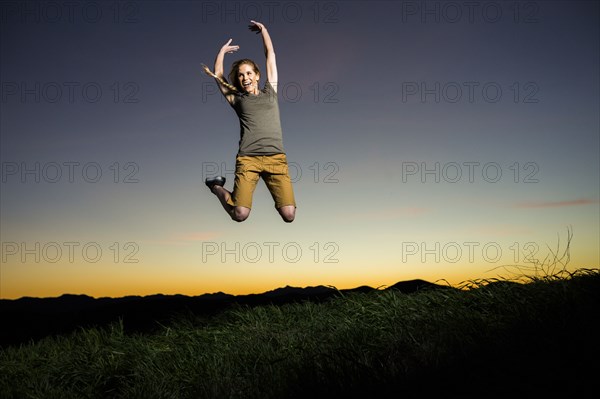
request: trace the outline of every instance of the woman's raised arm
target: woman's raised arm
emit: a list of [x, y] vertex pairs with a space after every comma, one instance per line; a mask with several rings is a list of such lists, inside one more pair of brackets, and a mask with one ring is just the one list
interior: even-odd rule
[[230, 104], [232, 103], [234, 96], [233, 91], [234, 93], [235, 89], [232, 90], [232, 85], [225, 80], [224, 76], [224, 72], [223, 63], [225, 54], [234, 52], [238, 50], [239, 46], [235, 45], [231, 45], [232, 39], [229, 39], [229, 41], [223, 45], [216, 57], [214, 67], [214, 76], [222, 93]]
[[271, 84], [276, 92], [277, 90], [278, 74], [276, 62], [276, 58], [274, 49], [272, 41], [268, 32], [264, 24], [257, 22], [252, 20], [249, 28], [257, 33], [261, 33], [262, 35], [266, 60], [267, 75], [267, 79]]

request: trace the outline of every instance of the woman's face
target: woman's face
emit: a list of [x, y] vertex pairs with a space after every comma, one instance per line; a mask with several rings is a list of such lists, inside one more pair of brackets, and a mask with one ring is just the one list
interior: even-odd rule
[[250, 93], [257, 94], [258, 92], [258, 83], [260, 76], [255, 73], [251, 65], [247, 64], [243, 64], [239, 66], [237, 77], [240, 85], [245, 91]]

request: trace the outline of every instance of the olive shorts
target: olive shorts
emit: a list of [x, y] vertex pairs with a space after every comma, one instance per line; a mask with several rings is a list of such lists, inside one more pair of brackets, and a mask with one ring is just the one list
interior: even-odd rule
[[292, 183], [289, 174], [287, 159], [285, 154], [274, 154], [276, 155], [254, 156], [236, 156], [236, 166], [234, 186], [232, 194], [227, 203], [233, 206], [240, 206], [248, 208], [252, 208], [252, 200], [253, 194], [260, 177], [264, 180], [270, 193], [271, 193], [277, 209], [289, 205], [296, 206]]

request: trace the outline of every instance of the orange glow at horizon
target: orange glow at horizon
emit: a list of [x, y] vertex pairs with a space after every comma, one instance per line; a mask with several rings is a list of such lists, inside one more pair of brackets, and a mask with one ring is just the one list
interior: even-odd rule
[[[374, 262], [366, 267], [352, 263], [320, 265], [321, 271], [309, 264], [286, 265], [282, 266], [249, 264], [238, 265], [216, 264], [204, 264], [202, 271], [195, 267], [148, 265], [135, 265], [131, 270], [116, 268], [114, 264], [95, 265], [92, 270], [88, 265], [80, 267], [69, 265], [58, 271], [47, 265], [18, 265], [19, 270], [12, 265], [3, 264], [0, 299], [16, 299], [22, 297], [57, 297], [64, 294], [86, 295], [97, 298], [105, 297], [144, 296], [159, 294], [195, 296], [210, 293], [222, 292], [233, 295], [258, 294], [286, 286], [305, 287], [322, 285], [345, 289], [366, 285], [374, 288], [390, 286], [400, 281], [419, 279], [434, 283], [457, 286], [467, 281], [499, 277], [516, 278], [520, 272], [515, 268], [493, 268], [501, 265], [479, 264], [417, 263], [400, 265], [392, 263], [378, 264]], [[598, 268], [597, 257], [594, 264], [594, 255], [591, 250], [589, 256], [573, 257], [566, 270], [573, 271], [578, 268]], [[227, 268], [231, 269], [226, 274], [222, 271]]]

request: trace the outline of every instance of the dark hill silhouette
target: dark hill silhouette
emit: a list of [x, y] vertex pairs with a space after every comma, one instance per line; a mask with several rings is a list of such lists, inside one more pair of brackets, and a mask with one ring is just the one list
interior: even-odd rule
[[[104, 326], [122, 319], [125, 332], [151, 332], [178, 315], [188, 313], [209, 316], [221, 312], [234, 304], [251, 306], [276, 305], [309, 300], [317, 302], [324, 301], [336, 296], [354, 292], [368, 293], [376, 289], [368, 286], [339, 290], [334, 287], [319, 286], [302, 288], [288, 286], [259, 294], [240, 295], [236, 296], [220, 292], [197, 296], [171, 295], [129, 296], [117, 298], [95, 298], [85, 295], [64, 294], [59, 297], [47, 298], [39, 298], [25, 297], [14, 300], [0, 300], [0, 318], [3, 326], [0, 330], [0, 348], [38, 340], [46, 336], [69, 333], [80, 327]], [[446, 289], [450, 287], [429, 283], [422, 280], [413, 280], [394, 284], [388, 288], [410, 294], [422, 289]]]
[[414, 293], [418, 291], [430, 289], [447, 289], [452, 288], [448, 285], [440, 285], [432, 283], [418, 279], [412, 280], [399, 282], [387, 288], [392, 289], [400, 291], [404, 293]]
[[343, 290], [343, 292], [348, 292], [363, 293], [367, 293], [372, 291], [373, 289], [372, 287], [366, 286], [363, 285], [355, 288]]

